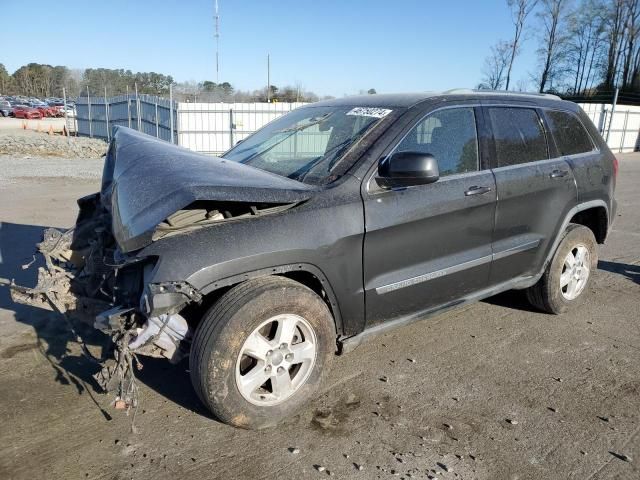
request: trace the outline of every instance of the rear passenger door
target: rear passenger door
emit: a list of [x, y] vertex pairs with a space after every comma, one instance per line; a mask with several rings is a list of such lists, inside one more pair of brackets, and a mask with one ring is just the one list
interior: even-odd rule
[[612, 172], [607, 166], [607, 162], [603, 161], [603, 155], [598, 149], [582, 123], [576, 115], [565, 111], [545, 109], [544, 113], [551, 135], [555, 140], [557, 150], [572, 167], [578, 189], [578, 202], [585, 202], [596, 199], [602, 199], [603, 191], [607, 191], [606, 186], [610, 181]]
[[493, 239], [493, 261], [489, 283], [496, 285], [520, 276], [531, 276], [539, 272], [547, 254], [566, 215], [576, 203], [577, 194], [571, 166], [562, 158], [555, 155], [555, 148], [550, 148], [542, 113], [533, 106], [484, 106], [483, 113], [492, 133], [492, 144], [490, 148], [490, 164], [496, 180], [497, 196], [496, 218]]

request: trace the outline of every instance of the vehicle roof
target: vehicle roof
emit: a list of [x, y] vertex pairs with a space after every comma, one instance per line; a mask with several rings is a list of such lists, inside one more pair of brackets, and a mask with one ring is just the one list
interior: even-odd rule
[[389, 94], [371, 94], [345, 97], [322, 101], [313, 104], [313, 106], [342, 106], [365, 107], [400, 108], [409, 108], [420, 103], [431, 100], [475, 99], [506, 101], [504, 100], [525, 101], [538, 104], [566, 104], [572, 102], [566, 102], [556, 95], [535, 93], [503, 91], [460, 89], [455, 89], [442, 92], [424, 92]]

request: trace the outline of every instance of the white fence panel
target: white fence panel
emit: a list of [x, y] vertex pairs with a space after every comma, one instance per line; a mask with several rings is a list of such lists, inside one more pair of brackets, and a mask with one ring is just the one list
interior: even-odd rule
[[640, 106], [621, 105], [617, 105], [612, 115], [613, 104], [591, 103], [581, 103], [580, 106], [591, 119], [606, 140], [612, 151], [616, 153], [624, 153], [636, 151], [640, 148]]
[[221, 154], [271, 121], [306, 103], [293, 103], [276, 102], [272, 103], [179, 103], [177, 115], [178, 129], [178, 144], [198, 152], [213, 155]]

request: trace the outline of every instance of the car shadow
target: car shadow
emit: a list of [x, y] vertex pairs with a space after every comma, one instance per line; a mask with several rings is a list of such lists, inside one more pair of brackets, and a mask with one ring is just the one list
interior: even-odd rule
[[[483, 302], [498, 306], [530, 312], [539, 313], [539, 310], [530, 305], [523, 290], [509, 290], [483, 300]], [[597, 269], [609, 272], [619, 274], [635, 282], [640, 285], [640, 265], [630, 264], [599, 260]]]
[[[101, 407], [98, 395], [104, 392], [93, 377], [102, 367], [88, 356], [81, 353], [71, 327], [77, 332], [90, 352], [95, 355], [101, 355], [102, 349], [110, 340], [107, 335], [82, 322], [75, 320], [70, 323], [60, 314], [35, 307], [13, 303], [7, 287], [0, 287], [0, 308], [14, 312], [15, 320], [33, 328], [36, 337], [35, 344], [32, 339], [23, 345], [13, 345], [0, 352], [0, 359], [9, 359], [25, 350], [35, 349], [41, 353], [53, 370], [54, 380], [62, 385], [71, 387], [80, 395], [89, 395], [107, 421], [112, 417]], [[45, 265], [41, 255], [36, 255], [34, 261], [35, 245], [42, 240], [43, 230], [48, 227], [0, 222], [0, 278], [15, 280], [16, 284], [31, 287], [36, 286], [38, 267]], [[164, 359], [141, 357], [143, 368], [135, 374], [137, 379], [166, 398], [185, 408], [206, 416], [211, 416], [198, 399], [191, 386], [188, 371], [188, 359], [175, 366]], [[27, 269], [22, 266], [33, 262]]]
[[506, 308], [535, 313], [539, 313], [541, 312], [529, 303], [523, 290], [509, 290], [487, 298], [481, 301], [485, 303]]
[[633, 281], [638, 284], [640, 284], [640, 265], [631, 264], [607, 261], [603, 260], [598, 260], [598, 269], [617, 274], [621, 275]]

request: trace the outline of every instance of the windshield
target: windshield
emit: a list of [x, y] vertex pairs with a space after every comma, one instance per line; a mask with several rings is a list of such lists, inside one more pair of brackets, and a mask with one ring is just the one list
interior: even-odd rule
[[383, 108], [345, 107], [325, 106], [327, 107], [306, 107], [295, 110], [290, 113], [275, 120], [224, 154], [225, 159], [242, 163], [283, 176], [311, 184], [325, 184], [336, 180], [339, 175], [335, 172], [337, 164], [350, 147], [366, 134], [372, 127], [391, 111]]

